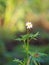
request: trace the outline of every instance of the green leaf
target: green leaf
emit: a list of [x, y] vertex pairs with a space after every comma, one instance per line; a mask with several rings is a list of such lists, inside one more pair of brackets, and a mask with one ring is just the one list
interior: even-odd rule
[[40, 34], [39, 33], [38, 31], [35, 35], [34, 33], [34, 37], [36, 37]]
[[29, 38], [29, 34], [26, 34], [22, 36], [23, 41], [24, 40], [27, 40]]
[[20, 38], [18, 38], [14, 40], [22, 41], [24, 39]]
[[47, 54], [43, 53], [37, 53], [41, 56], [49, 56]]
[[31, 39], [32, 39], [36, 40], [36, 38], [39, 34], [39, 32], [35, 33], [37, 34], [30, 34]]
[[14, 59], [16, 60], [12, 60], [17, 62], [21, 64], [19, 65], [23, 65], [23, 62], [21, 60], [17, 59]]

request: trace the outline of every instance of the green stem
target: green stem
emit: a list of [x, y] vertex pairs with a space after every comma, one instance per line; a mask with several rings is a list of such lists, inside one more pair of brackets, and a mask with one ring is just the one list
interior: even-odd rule
[[[27, 58], [28, 58], [28, 54], [29, 48], [29, 38], [25, 41], [28, 41], [26, 43], [27, 51], [26, 49], [27, 54]], [[29, 34], [30, 33], [28, 28], [27, 30], [27, 34]]]
[[34, 64], [37, 65], [38, 65], [36, 61], [34, 60], [33, 59]]
[[27, 65], [30, 65], [30, 58], [29, 56], [27, 63]]

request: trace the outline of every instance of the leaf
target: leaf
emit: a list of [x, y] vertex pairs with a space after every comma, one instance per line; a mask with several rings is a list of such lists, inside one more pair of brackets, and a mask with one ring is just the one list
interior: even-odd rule
[[37, 53], [41, 56], [47, 56], [47, 54], [43, 53]]
[[39, 33], [38, 31], [35, 35], [34, 33], [34, 37], [36, 37], [40, 34]]
[[32, 39], [36, 40], [36, 38], [39, 34], [39, 32], [35, 33], [37, 34], [30, 34], [31, 39]]
[[22, 65], [23, 65], [23, 62], [21, 60], [17, 59], [16, 59], [12, 61], [15, 61], [21, 64]]
[[24, 39], [20, 38], [18, 38], [14, 40], [22, 41]]
[[27, 40], [29, 38], [29, 34], [25, 34], [27, 35], [23, 35], [22, 38], [23, 40]]

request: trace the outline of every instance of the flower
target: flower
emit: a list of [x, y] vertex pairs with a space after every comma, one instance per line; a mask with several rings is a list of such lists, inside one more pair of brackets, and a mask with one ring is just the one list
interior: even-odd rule
[[26, 22], [26, 26], [28, 30], [29, 29], [33, 27], [32, 23], [30, 22]]

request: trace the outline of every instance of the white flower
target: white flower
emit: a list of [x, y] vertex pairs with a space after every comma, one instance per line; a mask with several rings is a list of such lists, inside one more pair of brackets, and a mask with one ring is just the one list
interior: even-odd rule
[[28, 30], [29, 29], [33, 27], [32, 23], [30, 22], [26, 22], [26, 26]]

